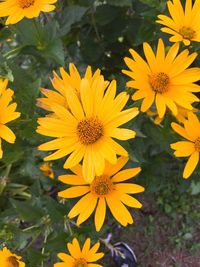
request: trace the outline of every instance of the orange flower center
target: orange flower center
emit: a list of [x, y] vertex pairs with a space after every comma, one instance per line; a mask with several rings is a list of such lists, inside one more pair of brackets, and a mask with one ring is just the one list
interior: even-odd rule
[[83, 258], [78, 258], [80, 259], [76, 259], [74, 264], [73, 267], [87, 267], [88, 265], [87, 266], [87, 261]]
[[196, 151], [200, 152], [200, 137], [199, 137], [195, 140], [194, 144], [195, 148]]
[[103, 127], [102, 123], [97, 119], [99, 118], [89, 118], [91, 119], [86, 119], [79, 122], [77, 128], [77, 132], [80, 142], [85, 145], [89, 145], [94, 143], [98, 140], [100, 139], [103, 134]]
[[11, 256], [7, 258], [7, 263], [8, 263], [6, 267], [19, 267], [19, 263], [16, 257], [15, 256]]
[[28, 8], [33, 5], [34, 5], [35, 1], [36, 0], [18, 0], [19, 4], [22, 9]]
[[149, 82], [152, 89], [154, 91], [157, 93], [161, 93], [160, 94], [164, 93], [168, 91], [169, 83], [170, 82], [169, 77], [168, 75], [162, 72], [158, 72], [160, 73], [150, 75], [149, 78]]
[[105, 175], [100, 175], [102, 176], [96, 176], [94, 180], [93, 181], [90, 186], [91, 190], [91, 192], [99, 196], [104, 196], [110, 193], [113, 189], [113, 184], [109, 176]]
[[193, 39], [196, 35], [196, 33], [192, 28], [183, 26], [179, 31], [179, 33], [184, 37], [182, 38], [190, 40]]

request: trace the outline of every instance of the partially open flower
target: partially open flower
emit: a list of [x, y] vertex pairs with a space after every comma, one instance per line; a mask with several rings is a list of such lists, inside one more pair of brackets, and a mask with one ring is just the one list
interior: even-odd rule
[[21, 261], [21, 257], [13, 253], [8, 249], [5, 247], [1, 250], [0, 251], [0, 266], [3, 267], [25, 267], [25, 263]]
[[87, 238], [84, 244], [82, 249], [81, 249], [78, 241], [75, 237], [72, 242], [67, 244], [68, 249], [70, 253], [70, 255], [65, 253], [58, 253], [58, 257], [62, 260], [62, 262], [54, 264], [54, 267], [103, 267], [102, 265], [97, 264], [93, 263], [100, 259], [104, 256], [104, 253], [97, 253], [98, 250], [100, 246], [99, 242], [94, 245], [91, 248], [91, 242], [90, 238]]

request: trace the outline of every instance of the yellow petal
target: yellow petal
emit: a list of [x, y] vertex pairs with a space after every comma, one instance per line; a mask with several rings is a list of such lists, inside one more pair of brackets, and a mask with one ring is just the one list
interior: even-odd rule
[[157, 94], [156, 97], [156, 105], [159, 117], [162, 118], [165, 114], [166, 110], [166, 106], [165, 99], [161, 94]]
[[141, 186], [137, 184], [123, 183], [118, 183], [120, 184], [115, 184], [115, 185], [116, 190], [120, 190], [118, 191], [121, 192], [132, 194], [140, 193], [144, 191], [144, 187]]
[[71, 168], [75, 166], [81, 161], [84, 156], [86, 148], [86, 147], [82, 145], [78, 145], [80, 146], [73, 152], [71, 154], [67, 159], [64, 165], [64, 168], [69, 169], [67, 168]]
[[80, 258], [81, 254], [82, 254], [81, 251], [79, 243], [77, 239], [75, 237], [72, 242], [72, 244], [70, 243], [67, 244], [68, 249], [73, 258], [76, 258], [74, 259]]
[[90, 87], [90, 85], [87, 79], [83, 79], [81, 82], [80, 95], [81, 93], [81, 99], [83, 106], [85, 114], [87, 117], [91, 117], [93, 114], [93, 102], [91, 98], [91, 92], [89, 91]]
[[184, 167], [183, 178], [187, 179], [188, 177], [189, 179], [189, 175], [190, 177], [196, 167], [199, 161], [199, 152], [194, 152], [190, 157], [187, 162], [185, 168]]
[[57, 256], [66, 264], [71, 264], [75, 261], [74, 260], [72, 257], [65, 253], [58, 253]]
[[189, 156], [195, 151], [195, 147], [193, 142], [184, 141], [180, 141], [175, 143], [174, 143], [170, 145], [172, 149], [175, 149], [174, 155], [177, 157], [185, 157]]
[[90, 238], [87, 238], [83, 246], [82, 250], [82, 254], [84, 258], [86, 258], [90, 249], [91, 242]]
[[74, 175], [70, 175], [71, 174], [67, 175], [62, 175], [58, 177], [59, 180], [66, 184], [73, 185], [82, 185], [86, 184], [86, 183], [82, 176]]
[[58, 196], [60, 197], [67, 198], [75, 198], [83, 195], [90, 191], [90, 190], [89, 186], [76, 186], [69, 188], [62, 191], [58, 192]]
[[69, 218], [73, 218], [77, 216], [79, 214], [87, 207], [91, 204], [90, 203], [94, 197], [91, 193], [88, 193], [88, 194], [82, 197], [74, 206], [70, 211], [68, 215]]
[[3, 155], [2, 144], [1, 137], [0, 139], [0, 159], [2, 159]]
[[148, 64], [149, 65], [152, 72], [157, 72], [158, 68], [156, 59], [155, 55], [152, 49], [149, 44], [145, 42], [144, 44], [143, 42], [143, 48], [145, 56], [147, 60]]
[[110, 136], [119, 140], [128, 140], [134, 138], [136, 136], [136, 132], [132, 130], [128, 129], [119, 128], [115, 128], [110, 134]]
[[141, 168], [139, 167], [137, 168], [126, 169], [119, 172], [114, 176], [112, 178], [112, 182], [121, 182], [132, 178], [138, 174], [141, 170]]
[[96, 231], [100, 231], [100, 230], [102, 227], [105, 219], [106, 213], [106, 205], [105, 198], [99, 198], [99, 201], [96, 209], [95, 216], [95, 221]]
[[152, 91], [149, 95], [146, 96], [142, 102], [141, 109], [142, 112], [146, 112], [152, 105], [154, 101], [155, 97], [155, 92]]
[[85, 153], [85, 155], [83, 159], [83, 176], [86, 182], [90, 183], [91, 182], [92, 182], [95, 176], [95, 171], [94, 164], [91, 151], [91, 147], [88, 147]]
[[126, 164], [128, 161], [128, 157], [120, 157], [117, 159], [117, 163], [116, 164], [112, 164], [106, 163], [105, 170], [105, 174], [109, 175], [107, 176], [111, 176], [113, 175], [123, 168]]
[[86, 207], [85, 208], [80, 214], [78, 217], [77, 222], [78, 225], [82, 224], [85, 221], [90, 217], [94, 210], [96, 206], [97, 202], [97, 198], [96, 197], [92, 197], [94, 198], [90, 201], [90, 205]]
[[0, 137], [6, 141], [13, 144], [15, 141], [16, 137], [15, 135], [6, 125], [0, 124]]
[[69, 90], [71, 91], [67, 94], [67, 100], [72, 113], [77, 120], [83, 120], [85, 117], [83, 110], [83, 109], [77, 95], [75, 94], [73, 90]]
[[107, 203], [110, 210], [113, 216], [118, 222], [124, 226], [127, 226], [127, 224], [132, 224], [133, 222], [133, 220], [128, 210], [127, 209], [121, 202], [118, 198], [118, 195], [115, 193], [109, 194], [106, 198]]
[[130, 196], [127, 194], [120, 194], [120, 200], [126, 205], [133, 208], [141, 208], [142, 206], [142, 204], [136, 199], [131, 196]]
[[185, 129], [176, 123], [172, 122], [174, 123], [171, 123], [171, 125], [174, 131], [183, 137], [191, 141], [193, 141], [188, 135]]

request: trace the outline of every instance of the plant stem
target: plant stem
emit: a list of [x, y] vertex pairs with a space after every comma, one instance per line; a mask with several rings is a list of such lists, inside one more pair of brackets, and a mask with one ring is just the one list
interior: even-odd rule
[[[44, 240], [44, 244], [41, 252], [42, 254], [43, 256], [45, 252], [45, 246], [47, 242], [48, 234], [49, 236], [48, 227], [47, 230], [45, 232]], [[42, 258], [41, 267], [44, 267], [44, 261]]]
[[4, 175], [6, 177], [8, 177], [12, 167], [12, 164], [10, 164], [6, 166], [6, 169]]

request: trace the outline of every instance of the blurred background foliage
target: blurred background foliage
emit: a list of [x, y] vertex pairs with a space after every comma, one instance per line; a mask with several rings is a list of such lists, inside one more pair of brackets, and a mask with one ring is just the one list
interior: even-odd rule
[[[162, 125], [155, 125], [152, 118], [142, 113], [128, 126], [137, 130], [137, 137], [125, 144], [130, 154], [129, 166], [141, 166], [143, 170], [136, 181], [147, 189], [141, 198], [144, 208], [140, 211], [133, 211], [136, 221], [135, 225], [122, 229], [109, 217], [102, 231], [97, 234], [91, 221], [78, 228], [73, 221], [69, 221], [66, 216], [72, 204], [57, 199], [56, 194], [62, 187], [57, 180], [57, 176], [67, 171], [62, 169], [62, 160], [53, 163], [53, 168], [56, 176], [54, 180], [45, 177], [39, 168], [45, 153], [37, 151], [37, 146], [46, 139], [35, 133], [37, 118], [44, 112], [36, 106], [36, 100], [40, 93], [40, 87], [51, 88], [50, 78], [53, 70], [58, 71], [60, 66], [64, 66], [67, 70], [70, 62], [74, 62], [82, 74], [89, 63], [94, 70], [100, 67], [107, 80], [117, 79], [119, 91], [130, 90], [124, 86], [127, 78], [120, 72], [125, 66], [123, 58], [129, 54], [127, 49], [132, 48], [142, 53], [142, 44], [145, 40], [156, 46], [158, 37], [162, 37], [169, 46], [168, 37], [159, 31], [160, 26], [154, 23], [158, 14], [166, 12], [166, 0], [66, 0], [58, 1], [56, 11], [49, 14], [45, 13], [35, 20], [24, 20], [17, 24], [8, 27], [4, 26], [5, 19], [1, 19], [0, 38], [0, 76], [10, 79], [10, 87], [15, 90], [15, 99], [18, 104], [18, 109], [22, 114], [21, 118], [10, 124], [17, 136], [16, 144], [12, 145], [3, 143], [4, 156], [0, 163], [0, 241], [1, 247], [5, 244], [15, 251], [19, 250], [29, 267], [50, 266], [57, 261], [56, 253], [65, 250], [66, 242], [71, 240], [73, 236], [78, 236], [81, 241], [87, 236], [91, 236], [95, 242], [99, 238], [106, 238], [108, 233], [113, 232], [113, 241], [123, 241], [135, 246], [140, 266], [161, 266], [158, 261], [153, 262], [153, 255], [166, 250], [171, 252], [178, 251], [195, 256], [200, 246], [200, 224], [199, 201], [200, 191], [199, 168], [195, 172], [188, 182], [182, 179], [182, 173], [184, 161], [174, 157], [169, 145], [178, 138], [171, 130], [170, 123], [175, 119], [168, 115]], [[112, 266], [112, 261], [109, 256], [109, 251], [105, 249], [107, 255], [103, 261], [104, 266]], [[200, 50], [199, 46], [191, 46], [190, 50]], [[150, 257], [150, 263], [144, 260]], [[199, 59], [194, 63], [199, 66]], [[182, 267], [187, 265], [172, 265]], [[134, 105], [132, 101], [128, 105]]]

